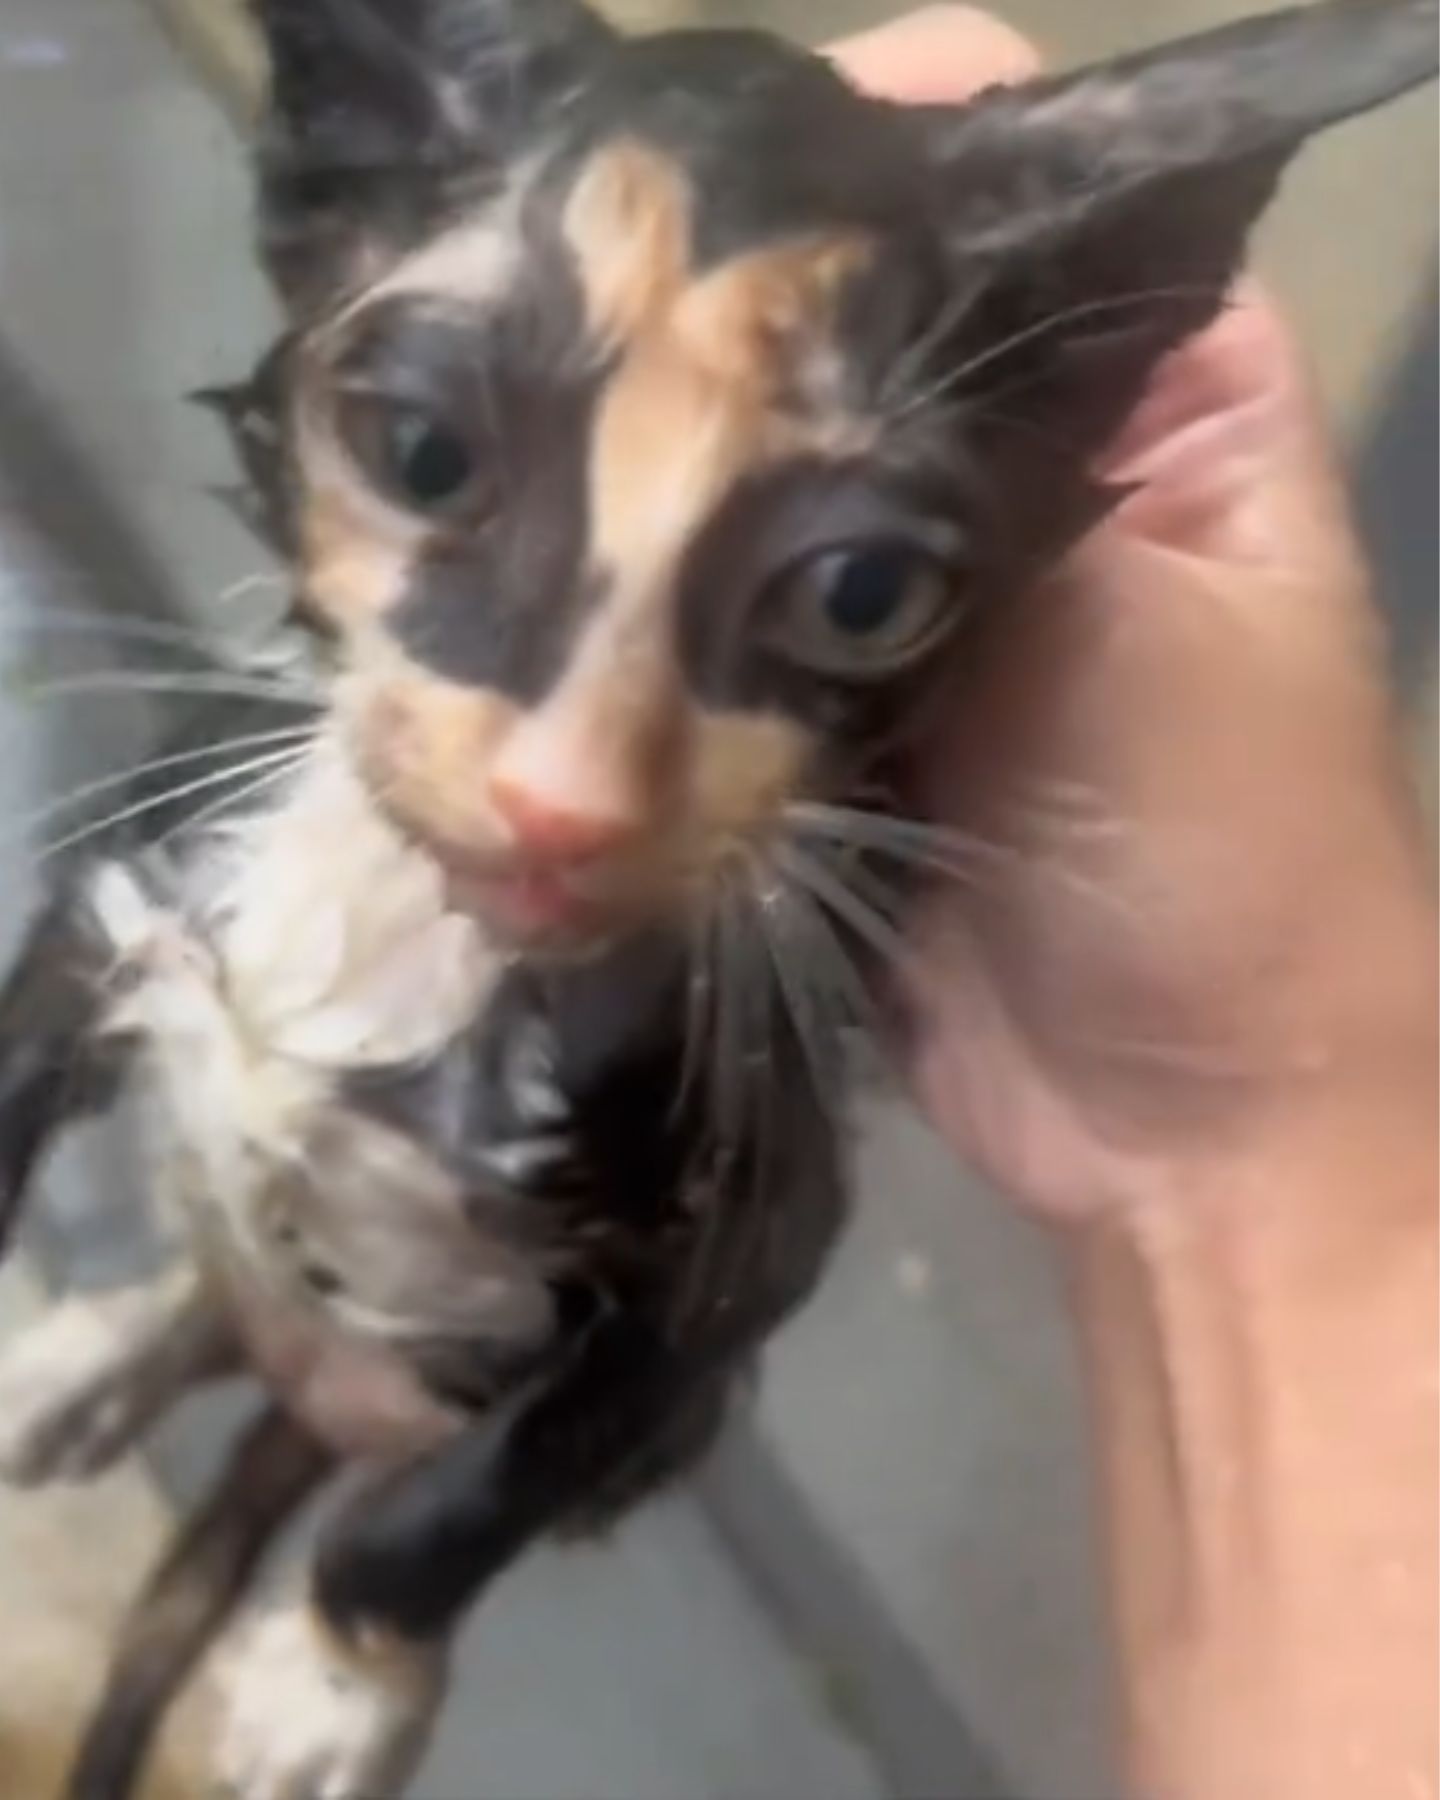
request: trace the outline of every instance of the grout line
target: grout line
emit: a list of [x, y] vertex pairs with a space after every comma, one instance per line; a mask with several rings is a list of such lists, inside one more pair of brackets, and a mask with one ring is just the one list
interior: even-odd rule
[[825, 1528], [752, 1417], [737, 1412], [718, 1447], [689, 1485], [732, 1561], [797, 1657], [811, 1666], [821, 1687], [830, 1693], [837, 1726], [849, 1731], [878, 1767], [890, 1792], [923, 1800], [1017, 1800], [991, 1752], [941, 1688], [927, 1660], [909, 1642], [855, 1561]]

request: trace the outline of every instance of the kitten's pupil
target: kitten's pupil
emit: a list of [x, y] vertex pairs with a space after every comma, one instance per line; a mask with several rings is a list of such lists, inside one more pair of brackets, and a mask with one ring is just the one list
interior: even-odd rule
[[886, 547], [836, 558], [830, 578], [826, 607], [832, 625], [849, 636], [865, 636], [882, 628], [905, 600], [908, 586], [915, 574], [915, 559], [906, 549]]
[[399, 410], [393, 415], [390, 426], [390, 453], [397, 484], [405, 495], [419, 508], [435, 508], [455, 498], [471, 479], [474, 462], [469, 448], [457, 434], [421, 411]]

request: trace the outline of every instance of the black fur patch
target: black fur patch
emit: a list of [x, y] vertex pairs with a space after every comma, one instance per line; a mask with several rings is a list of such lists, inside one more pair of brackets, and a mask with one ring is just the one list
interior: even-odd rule
[[897, 110], [861, 97], [823, 61], [763, 32], [737, 31], [680, 31], [629, 41], [598, 64], [566, 122], [566, 140], [574, 157], [586, 154], [616, 130], [652, 142], [685, 173], [694, 204], [692, 264], [698, 271], [786, 236], [856, 231], [892, 243], [915, 237], [928, 199], [919, 146]]
[[564, 105], [616, 40], [599, 18], [574, 0], [254, 0], [272, 59], [272, 100], [257, 156], [262, 253], [280, 290], [298, 315], [313, 316], [346, 287], [367, 254], [400, 255], [454, 212], [470, 209], [553, 110]]
[[111, 961], [110, 945], [76, 883], [57, 892], [32, 925], [0, 994], [0, 1256], [41, 1155], [62, 1123], [105, 1106], [115, 1094], [123, 1055], [118, 1046], [101, 1044], [94, 1034], [104, 1004], [103, 982]]
[[721, 1421], [726, 1394], [757, 1340], [814, 1282], [845, 1215], [842, 1153], [786, 1029], [776, 1050], [769, 1013], [753, 1011], [730, 1046], [748, 1068], [769, 1048], [764, 1102], [749, 1082], [737, 1141], [724, 1152], [706, 1134], [704, 1093], [675, 1106], [687, 1000], [681, 945], [665, 937], [635, 942], [609, 958], [571, 969], [514, 972], [476, 1028], [439, 1060], [469, 1071], [468, 1081], [452, 1082], [438, 1068], [409, 1086], [369, 1092], [385, 1117], [448, 1147], [456, 1162], [484, 1160], [494, 1142], [540, 1132], [565, 1134], [585, 1178], [560, 1206], [563, 1229], [588, 1248], [567, 1296], [565, 1339], [545, 1384], [502, 1433], [480, 1430], [362, 1494], [324, 1538], [317, 1576], [320, 1604], [341, 1629], [374, 1624], [420, 1637], [444, 1632], [479, 1590], [539, 1532], [600, 1522], [676, 1473], [701, 1453]]
[[537, 250], [521, 287], [492, 306], [465, 308], [450, 300], [398, 297], [370, 309], [336, 372], [340, 383], [358, 382], [380, 395], [423, 405], [460, 435], [480, 462], [483, 512], [459, 530], [436, 530], [386, 623], [410, 657], [450, 680], [492, 687], [523, 703], [536, 700], [557, 676], [579, 627], [599, 596], [584, 572], [588, 517], [586, 481], [591, 418], [606, 371], [584, 341], [580, 298], [572, 272], [556, 253]]

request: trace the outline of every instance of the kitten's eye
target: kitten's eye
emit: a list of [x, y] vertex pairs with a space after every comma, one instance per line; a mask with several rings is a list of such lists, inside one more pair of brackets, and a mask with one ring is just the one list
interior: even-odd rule
[[861, 680], [887, 676], [930, 646], [949, 622], [956, 608], [954, 573], [928, 551], [896, 541], [826, 550], [781, 575], [766, 611], [767, 633], [776, 647], [792, 661], [838, 677]]
[[416, 512], [432, 516], [450, 516], [474, 507], [480, 485], [480, 468], [474, 451], [459, 430], [445, 419], [417, 406], [369, 398], [351, 403], [342, 416], [342, 431], [351, 450], [369, 476], [390, 499]]
[[395, 410], [389, 423], [386, 450], [396, 487], [420, 510], [446, 506], [470, 485], [474, 472], [474, 460], [467, 444], [445, 425], [411, 409]]

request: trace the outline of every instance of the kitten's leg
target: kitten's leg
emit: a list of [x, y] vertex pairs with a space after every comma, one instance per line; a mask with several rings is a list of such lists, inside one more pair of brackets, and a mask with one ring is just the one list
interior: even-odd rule
[[66, 1120], [105, 1104], [113, 1090], [120, 1054], [117, 1046], [101, 1046], [92, 1035], [103, 1004], [102, 980], [113, 953], [93, 908], [77, 886], [58, 890], [33, 922], [0, 992], [0, 1255], [4, 1252], [30, 1177], [51, 1137]]
[[475, 1430], [363, 1492], [323, 1534], [312, 1600], [263, 1617], [237, 1645], [221, 1684], [228, 1717], [220, 1738], [220, 1772], [229, 1789], [251, 1800], [347, 1800], [356, 1795], [398, 1796], [420, 1759], [444, 1688], [450, 1632], [478, 1593], [537, 1536], [561, 1523], [584, 1520], [595, 1505], [626, 1504], [682, 1467], [709, 1441], [720, 1421], [724, 1388], [721, 1371], [687, 1366], [655, 1338], [620, 1319], [596, 1329], [582, 1358], [502, 1434]]
[[620, 1513], [698, 1457], [719, 1429], [731, 1380], [760, 1339], [810, 1289], [843, 1218], [845, 1193], [829, 1122], [803, 1089], [785, 1098], [786, 1133], [776, 1135], [749, 1188], [751, 1202], [724, 1212], [707, 1256], [714, 1273], [696, 1287], [683, 1340], [672, 1325], [620, 1307], [574, 1325], [569, 1360], [502, 1429], [481, 1426], [366, 1489], [322, 1534], [310, 1603], [264, 1620], [236, 1650], [221, 1689], [229, 1720], [220, 1735], [220, 1770], [243, 1800], [347, 1800], [366, 1794], [396, 1800], [422, 1753], [444, 1688], [449, 1638], [472, 1601], [536, 1538], [558, 1527], [585, 1527]]
[[[129, 1800], [168, 1705], [232, 1611], [276, 1535], [335, 1467], [331, 1454], [273, 1405], [245, 1432], [211, 1496], [186, 1525], [132, 1609], [121, 1631], [97, 1713], [87, 1732], [67, 1788], [67, 1800]], [[283, 1693], [269, 1727], [282, 1726], [290, 1703]], [[252, 1800], [243, 1789], [236, 1800]]]
[[238, 1354], [225, 1317], [193, 1265], [183, 1265], [150, 1282], [104, 1294], [66, 1299], [0, 1352], [0, 1477], [18, 1486], [88, 1478], [115, 1461], [185, 1389], [234, 1365]]

